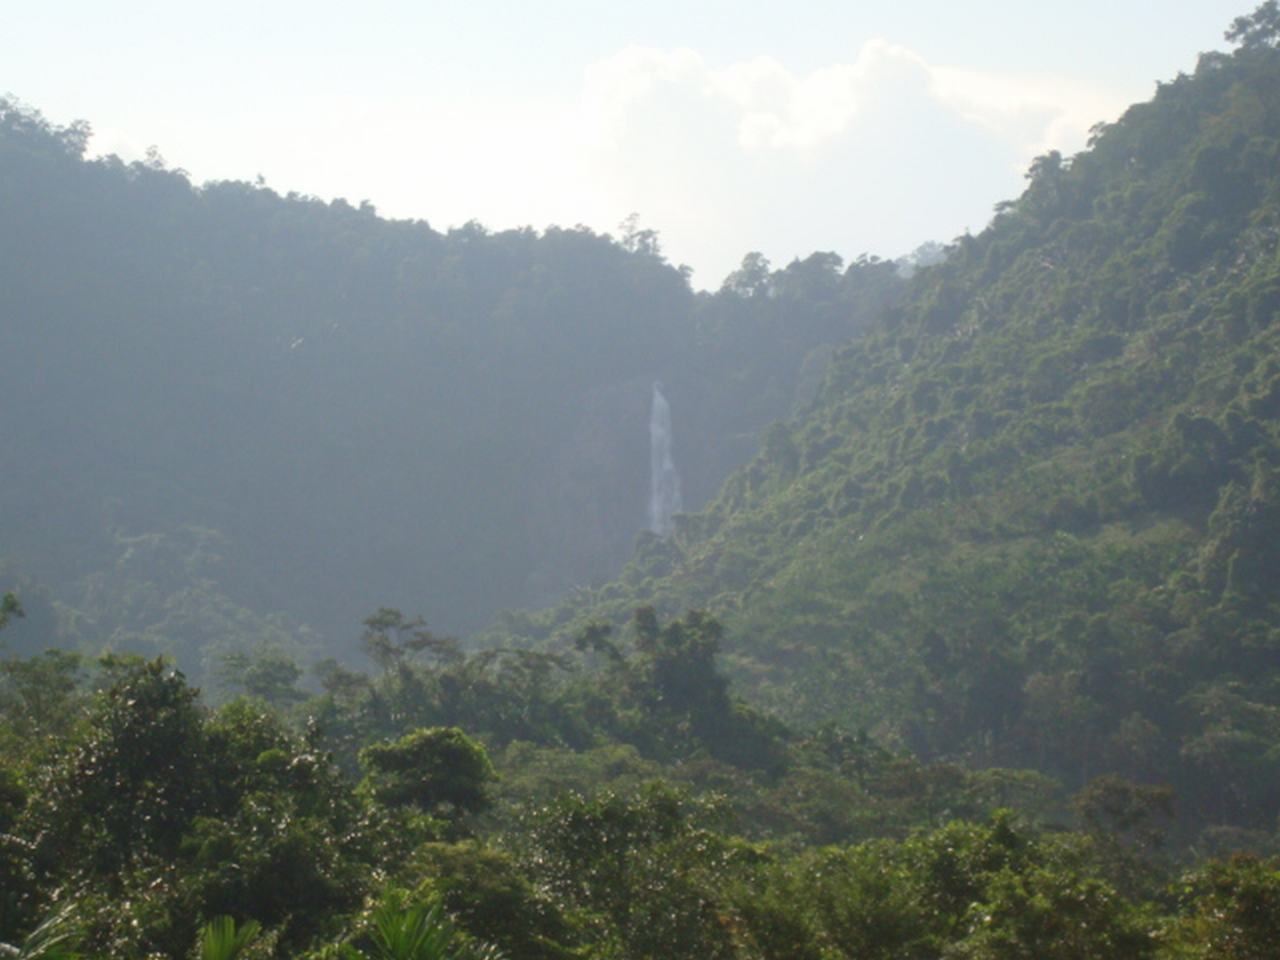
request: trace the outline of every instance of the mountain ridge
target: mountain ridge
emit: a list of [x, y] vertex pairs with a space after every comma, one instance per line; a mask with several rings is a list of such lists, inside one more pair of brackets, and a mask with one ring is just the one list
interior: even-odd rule
[[[674, 442], [688, 502], [704, 502], [730, 467], [750, 456], [756, 431], [789, 408], [810, 354], [857, 331], [861, 318], [901, 286], [894, 264], [817, 254], [777, 270], [754, 254], [717, 294], [693, 294], [685, 274], [664, 260], [657, 235], [629, 220], [617, 239], [581, 228], [490, 232], [476, 222], [441, 234], [424, 222], [384, 221], [372, 207], [277, 193], [261, 185], [227, 182], [196, 185], [158, 160], [85, 159], [89, 125], [51, 126], [35, 111], [4, 100], [0, 110], [0, 310], [11, 367], [0, 386], [0, 435], [13, 456], [0, 506], [7, 588], [19, 585], [32, 615], [7, 637], [11, 647], [124, 645], [171, 654], [199, 673], [228, 650], [266, 643], [308, 658], [329, 653], [351, 659], [360, 618], [387, 604], [427, 612], [438, 629], [466, 632], [504, 608], [551, 601], [574, 583], [620, 567], [646, 520], [650, 383], [663, 379], [678, 419]], [[752, 301], [746, 291], [765, 286], [771, 295]]]

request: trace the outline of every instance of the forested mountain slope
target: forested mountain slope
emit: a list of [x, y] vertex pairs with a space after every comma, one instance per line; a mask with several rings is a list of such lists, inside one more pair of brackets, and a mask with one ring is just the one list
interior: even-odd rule
[[[1269, 0], [1231, 28], [1241, 52], [1210, 57], [1099, 135], [1087, 154], [1036, 162], [1026, 194], [904, 290], [892, 265], [817, 255], [776, 272], [751, 255], [716, 295], [694, 295], [635, 230], [622, 246], [578, 231], [488, 236], [474, 228], [449, 235], [239, 185], [195, 189], [171, 171], [80, 160], [83, 135], [10, 110], [0, 130], [0, 201], [27, 244], [1, 230], [5, 334], [3, 547], [24, 543], [63, 595], [0, 589], [0, 948], [2, 956], [352, 958], [400, 955], [537, 960], [1190, 960], [1259, 960], [1280, 941], [1280, 662], [1280, 3]], [[321, 660], [309, 691], [287, 650], [297, 624], [236, 603], [253, 590], [325, 581], [306, 552], [345, 551], [357, 519], [385, 532], [384, 504], [404, 508], [405, 542], [433, 513], [416, 509], [421, 476], [511, 495], [548, 473], [468, 474], [500, 439], [529, 452], [562, 435], [525, 410], [527, 436], [501, 435], [509, 403], [547, 404], [549, 422], [572, 435], [576, 412], [544, 374], [598, 397], [667, 358], [665, 382], [695, 441], [747, 427], [771, 409], [795, 409], [705, 510], [678, 517], [673, 537], [644, 536], [624, 576], [542, 613], [503, 616], [488, 648], [464, 644], [395, 609], [378, 609], [357, 640], [372, 669]], [[115, 646], [139, 637], [104, 631], [110, 616], [205, 656], [231, 635], [250, 645], [221, 660], [224, 688], [207, 698], [164, 657], [22, 647], [65, 630]], [[689, 352], [667, 357], [642, 326], [596, 340], [592, 323], [539, 352], [566, 318], [528, 311], [541, 282], [558, 305], [636, 284], [635, 303], [597, 304], [602, 329], [643, 319], [641, 305], [689, 308], [656, 332]], [[82, 185], [29, 202], [23, 190], [56, 171]], [[878, 308], [881, 320], [825, 363], [831, 345]], [[76, 268], [57, 278], [36, 253], [62, 250]], [[340, 302], [360, 277], [388, 300]], [[217, 210], [234, 220], [219, 254], [210, 238]], [[262, 230], [225, 205], [261, 204]], [[392, 416], [408, 398], [424, 405], [421, 420]], [[598, 272], [557, 271], [555, 251]], [[500, 509], [481, 497], [433, 509]], [[412, 271], [379, 274], [419, 250]], [[260, 287], [238, 285], [266, 257]]]
[[244, 183], [193, 184], [154, 156], [147, 164], [85, 159], [88, 126], [52, 127], [30, 109], [0, 101], [0, 320], [7, 368], [0, 382], [0, 437], [6, 456], [0, 520], [4, 589], [19, 586], [29, 617], [10, 631], [8, 645], [22, 651], [51, 643], [179, 652], [188, 669], [231, 647], [266, 643], [295, 651], [316, 644], [316, 633], [350, 643], [363, 616], [387, 603], [422, 611], [444, 630], [474, 629], [504, 608], [554, 600], [572, 585], [618, 571], [647, 520], [650, 386], [661, 378], [674, 409], [677, 455], [689, 504], [704, 503], [732, 467], [750, 458], [759, 429], [786, 412], [820, 367], [821, 346], [845, 339], [902, 285], [892, 264], [817, 255], [776, 271], [755, 256], [715, 295], [693, 293], [685, 274], [662, 259], [655, 234], [630, 224], [619, 242], [582, 228], [488, 232], [476, 223], [441, 234], [425, 223], [384, 221], [369, 207], [288, 195]]
[[857, 725], [933, 757], [1037, 768], [1075, 784], [1104, 771], [1173, 782], [1186, 809], [1201, 817], [1271, 827], [1280, 791], [1280, 336], [1280, 59], [1274, 26], [1260, 16], [1234, 55], [1212, 54], [1105, 129], [1075, 158], [1046, 155], [1032, 165], [1025, 194], [1000, 208], [988, 230], [958, 240], [944, 263], [917, 274], [907, 295], [867, 336], [839, 351], [812, 411], [770, 431], [757, 458], [733, 475], [708, 509], [682, 518], [673, 539], [645, 542], [618, 581], [541, 615], [507, 622], [507, 632], [547, 641], [594, 617], [619, 621], [642, 602], [667, 613], [705, 605], [726, 620], [729, 661], [740, 690], [786, 718]]

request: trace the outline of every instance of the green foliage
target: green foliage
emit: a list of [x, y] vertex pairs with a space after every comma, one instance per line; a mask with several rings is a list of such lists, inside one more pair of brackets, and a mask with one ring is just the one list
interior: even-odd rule
[[1264, 0], [1253, 13], [1236, 18], [1224, 36], [1227, 40], [1240, 46], [1246, 50], [1274, 46], [1280, 41], [1280, 5], [1274, 0]]
[[198, 960], [236, 960], [244, 956], [260, 933], [260, 926], [255, 920], [249, 920], [238, 926], [232, 917], [224, 915], [213, 919], [202, 928], [197, 945]]
[[489, 804], [487, 785], [495, 776], [485, 749], [458, 729], [437, 727], [416, 730], [392, 743], [371, 745], [360, 752], [360, 761], [366, 772], [364, 787], [377, 802], [391, 806], [413, 806], [426, 813], [450, 809], [460, 814], [481, 810]]
[[9, 723], [11, 731], [18, 736], [34, 738], [41, 735], [64, 734], [68, 731], [80, 693], [79, 685], [81, 658], [78, 654], [52, 649], [26, 659], [14, 658], [0, 661], [0, 713]]
[[1215, 960], [1262, 960], [1273, 955], [1280, 929], [1280, 862], [1241, 855], [1228, 860], [1209, 863], [1184, 879], [1182, 890], [1183, 901], [1189, 913], [1178, 926], [1170, 939], [1184, 949], [1172, 955]]
[[970, 910], [974, 929], [951, 956], [987, 960], [1135, 960], [1152, 955], [1154, 943], [1144, 928], [1143, 917], [1118, 898], [1104, 881], [1067, 875], [1052, 869], [1039, 868], [1020, 875], [1003, 872], [989, 882], [985, 899]]
[[808, 884], [788, 885], [793, 905], [801, 905], [810, 915], [809, 921], [838, 952], [837, 956], [879, 958], [919, 955], [927, 950], [931, 939], [925, 906], [909, 871], [891, 859], [892, 849], [881, 845], [867, 845], [845, 851], [829, 851], [810, 866]]
[[[1045, 834], [1006, 812], [983, 818], [997, 798], [1014, 798], [1031, 809], [1053, 801], [1032, 775], [923, 764], [832, 728], [778, 741], [788, 763], [774, 773], [694, 754], [666, 767], [620, 745], [579, 753], [560, 747], [509, 744], [500, 756], [517, 782], [467, 841], [441, 843], [433, 826], [400, 808], [461, 811], [493, 775], [484, 750], [455, 728], [432, 728], [365, 748], [366, 781], [356, 786], [315, 750], [316, 731], [300, 738], [260, 701], [237, 700], [209, 713], [163, 663], [115, 658], [100, 667], [108, 680], [59, 751], [26, 753], [5, 779], [0, 827], [7, 881], [0, 936], [20, 943], [39, 917], [73, 904], [88, 955], [187, 955], [263, 957], [522, 957], [557, 960], [591, 957], [785, 958], [948, 957], [1143, 957], [1159, 947], [1174, 956], [1251, 956], [1249, 943], [1268, 942], [1266, 884], [1274, 870], [1243, 861], [1207, 866], [1183, 881], [1181, 906], [1152, 899], [1168, 866], [1153, 855], [1169, 792], [1103, 777], [1076, 798], [1088, 835]], [[706, 641], [723, 639], [704, 614], [665, 623], [646, 610], [635, 619], [636, 656], [604, 657], [603, 668], [652, 693], [652, 657], [702, 655]], [[170, 804], [155, 824], [120, 833], [131, 809], [155, 810]], [[631, 783], [625, 791], [561, 792], [576, 777], [585, 785]], [[70, 836], [62, 819], [74, 812], [102, 827]], [[161, 766], [158, 750], [175, 742], [186, 766]], [[672, 719], [655, 700], [648, 716], [661, 731]], [[677, 774], [682, 783], [638, 782], [651, 771]], [[94, 786], [100, 770], [122, 789], [118, 797]], [[444, 801], [441, 786], [454, 780], [467, 786]], [[681, 701], [675, 715], [685, 722], [698, 711]], [[1249, 710], [1218, 695], [1219, 711]], [[44, 859], [58, 842], [66, 861]], [[145, 777], [129, 761], [152, 768]]]
[[632, 799], [608, 793], [590, 798], [569, 794], [531, 813], [521, 831], [525, 862], [535, 879], [576, 909], [586, 911], [599, 939], [617, 938], [623, 956], [723, 957], [734, 956], [734, 934], [725, 914], [730, 908], [726, 893], [739, 863], [752, 856], [750, 849], [741, 847], [710, 828], [721, 814], [716, 801], [691, 797], [653, 783]]
[[403, 666], [415, 657], [425, 652], [441, 662], [455, 662], [460, 655], [457, 641], [450, 638], [438, 637], [427, 630], [421, 617], [407, 618], [398, 610], [383, 608], [364, 621], [366, 629], [362, 641], [366, 653], [386, 672]]
[[462, 939], [438, 903], [402, 906], [392, 901], [378, 906], [372, 914], [370, 934], [365, 935], [362, 946], [346, 945], [341, 955], [350, 960], [461, 960], [500, 960], [502, 954], [494, 947]]
[[[0, 851], [5, 897], [0, 900], [0, 935], [25, 923], [46, 907], [75, 902], [87, 949], [113, 955], [158, 951], [184, 955], [196, 938], [196, 919], [216, 915], [251, 916], [272, 928], [262, 944], [294, 948], [311, 939], [339, 913], [358, 905], [378, 843], [376, 825], [363, 820], [358, 802], [327, 761], [261, 709], [244, 702], [229, 704], [211, 716], [197, 703], [196, 692], [162, 662], [116, 659], [103, 661], [106, 686], [91, 699], [80, 722], [65, 718], [54, 749], [28, 750], [16, 770], [22, 781], [5, 772], [4, 838]], [[39, 742], [49, 731], [29, 730], [16, 742]]]
[[71, 871], [105, 878], [119, 875], [129, 864], [153, 854], [170, 855], [176, 851], [184, 828], [216, 792], [206, 767], [202, 721], [192, 688], [162, 660], [121, 667], [119, 678], [97, 698], [82, 734], [72, 739], [58, 761], [34, 785], [27, 813], [32, 833], [40, 838], [34, 855], [41, 870], [52, 872]]
[[1113, 775], [1093, 778], [1071, 801], [1084, 829], [1095, 839], [1097, 857], [1107, 879], [1123, 892], [1136, 896], [1156, 892], [1142, 887], [1143, 883], [1166, 872], [1161, 859], [1167, 833], [1174, 819], [1174, 791], [1168, 787], [1135, 784]]
[[16, 596], [11, 592], [5, 592], [0, 599], [0, 630], [6, 625], [11, 617], [20, 617], [24, 615], [22, 608]]
[[585, 953], [572, 945], [581, 936], [558, 903], [544, 891], [535, 888], [513, 857], [472, 840], [452, 844], [428, 843], [416, 849], [405, 873], [424, 877], [417, 894], [441, 903], [458, 925], [474, 937], [489, 941], [509, 955], [534, 960], [571, 960]]
[[239, 689], [249, 696], [260, 699], [266, 703], [279, 706], [285, 706], [305, 700], [307, 695], [296, 686], [303, 673], [293, 659], [277, 650], [263, 649], [251, 654], [243, 651], [238, 651], [227, 654], [216, 672], [224, 685], [232, 689]]
[[79, 928], [74, 906], [66, 906], [49, 915], [36, 926], [19, 945], [0, 943], [0, 956], [17, 960], [78, 960], [82, 955], [78, 950], [82, 934]]

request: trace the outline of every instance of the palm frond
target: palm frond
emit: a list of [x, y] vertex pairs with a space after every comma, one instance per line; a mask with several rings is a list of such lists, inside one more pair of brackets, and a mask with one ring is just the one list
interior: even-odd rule
[[385, 903], [374, 910], [372, 917], [373, 926], [370, 949], [363, 951], [347, 945], [343, 952], [344, 960], [503, 960], [502, 954], [493, 945], [473, 943], [460, 934], [448, 917], [440, 902], [431, 904], [403, 907], [395, 903]]
[[202, 929], [198, 943], [198, 949], [201, 960], [236, 960], [257, 936], [260, 930], [260, 924], [252, 919], [237, 927], [235, 920], [229, 916], [218, 916], [211, 921]]
[[0, 956], [17, 960], [78, 960], [77, 947], [81, 934], [74, 917], [74, 905], [67, 905], [44, 919], [27, 937], [20, 946], [0, 943]]

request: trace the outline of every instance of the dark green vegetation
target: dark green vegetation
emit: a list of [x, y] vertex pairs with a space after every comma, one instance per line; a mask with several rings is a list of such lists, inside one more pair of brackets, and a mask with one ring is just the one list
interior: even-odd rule
[[[2, 528], [54, 592], [12, 577], [0, 613], [0, 789], [0, 956], [51, 957], [572, 958], [1262, 960], [1280, 937], [1280, 280], [1280, 8], [1271, 0], [1232, 27], [1237, 53], [1211, 56], [1098, 134], [1085, 154], [1037, 160], [1024, 195], [907, 282], [888, 264], [816, 256], [776, 272], [749, 256], [717, 295], [696, 296], [634, 227], [621, 246], [581, 231], [447, 234], [235, 184], [194, 189], [171, 170], [82, 160], [83, 134], [6, 107], [0, 144], [4, 252], [6, 349], [33, 361], [0, 384], [9, 447]], [[365, 673], [347, 655], [315, 663], [312, 689], [292, 653], [315, 648], [298, 624], [334, 570], [389, 570], [385, 591], [500, 596], [554, 543], [498, 556], [529, 533], [524, 493], [545, 491], [581, 400], [634, 381], [640, 423], [655, 372], [691, 419], [687, 437], [743, 432], [791, 409], [703, 511], [679, 517], [673, 538], [644, 537], [622, 576], [541, 613], [505, 615], [477, 650], [386, 607], [364, 621]], [[166, 660], [30, 649], [49, 637], [81, 645], [177, 649], [204, 662], [220, 696], [206, 702]], [[453, 535], [416, 514], [422, 477], [472, 498]], [[707, 484], [735, 458], [718, 446], [691, 472]], [[35, 255], [65, 245], [65, 277]], [[438, 583], [433, 572], [417, 551], [456, 563]], [[505, 457], [533, 457], [515, 480]], [[292, 522], [331, 512], [332, 527]], [[17, 517], [39, 501], [42, 523]]]
[[[1112, 778], [1096, 780], [1065, 809], [1053, 783], [1033, 774], [922, 764], [832, 729], [797, 736], [731, 699], [710, 662], [719, 628], [703, 614], [660, 625], [647, 611], [636, 618], [623, 644], [597, 631], [582, 635], [581, 653], [562, 662], [522, 652], [497, 669], [485, 653], [433, 663], [399, 658], [379, 675], [331, 673], [328, 692], [281, 714], [260, 700], [236, 700], [210, 712], [183, 679], [160, 661], [108, 658], [88, 670], [63, 654], [7, 663], [0, 722], [0, 950], [22, 957], [187, 957], [196, 943], [200, 957], [422, 958], [858, 958], [1249, 958], [1265, 956], [1280, 928], [1280, 862], [1242, 856], [1187, 870], [1162, 849], [1169, 792]], [[469, 718], [489, 750], [452, 723]], [[606, 685], [588, 664], [601, 655], [608, 661]], [[711, 681], [699, 693], [678, 679], [692, 675]]]

